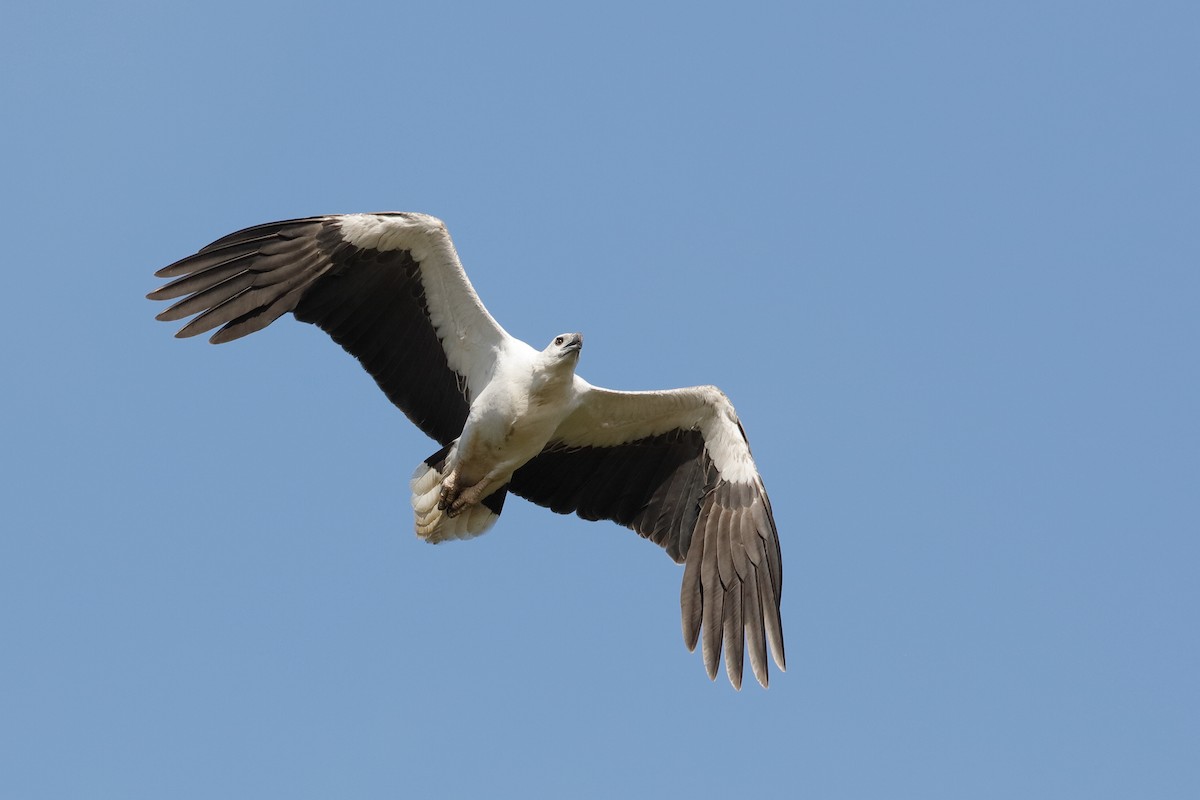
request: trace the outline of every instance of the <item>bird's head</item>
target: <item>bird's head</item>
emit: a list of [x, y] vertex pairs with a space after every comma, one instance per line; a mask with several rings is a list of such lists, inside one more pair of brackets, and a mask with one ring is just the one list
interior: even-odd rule
[[555, 337], [543, 352], [555, 360], [562, 359], [567, 359], [572, 363], [577, 361], [583, 345], [583, 334], [577, 333], [564, 333]]

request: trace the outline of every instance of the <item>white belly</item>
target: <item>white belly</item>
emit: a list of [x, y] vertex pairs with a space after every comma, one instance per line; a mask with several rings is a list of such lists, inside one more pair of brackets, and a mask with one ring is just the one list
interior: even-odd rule
[[540, 386], [530, 386], [528, 382], [507, 382], [493, 380], [472, 405], [455, 453], [453, 466], [465, 486], [488, 477], [505, 483], [514, 471], [540, 453], [570, 409], [570, 381]]

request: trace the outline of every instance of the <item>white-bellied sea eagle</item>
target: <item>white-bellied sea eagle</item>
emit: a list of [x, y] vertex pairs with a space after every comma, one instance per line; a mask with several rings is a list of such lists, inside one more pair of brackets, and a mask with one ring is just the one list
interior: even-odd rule
[[410, 482], [417, 535], [429, 542], [476, 537], [496, 522], [508, 491], [560, 513], [575, 513], [587, 520], [609, 519], [660, 545], [684, 569], [681, 596], [683, 636], [690, 651], [700, 642], [707, 673], [714, 679], [723, 648], [728, 679], [740, 689], [745, 647], [758, 682], [768, 684], [767, 647], [781, 669], [785, 662], [780, 610], [782, 578], [780, 548], [771, 506], [738, 418], [727, 396], [713, 385], [636, 393], [593, 387], [575, 373], [583, 342], [581, 333], [561, 333], [540, 351], [509, 335], [485, 309], [465, 274], [443, 222], [415, 212], [320, 216], [265, 224], [238, 231], [155, 273], [174, 280], [147, 295], [154, 300], [181, 299], [156, 317], [170, 322], [195, 315], [176, 335], [186, 337], [217, 329], [210, 341], [224, 343], [261, 329], [287, 312], [324, 330], [367, 370], [390, 400], [442, 448], [421, 463]]

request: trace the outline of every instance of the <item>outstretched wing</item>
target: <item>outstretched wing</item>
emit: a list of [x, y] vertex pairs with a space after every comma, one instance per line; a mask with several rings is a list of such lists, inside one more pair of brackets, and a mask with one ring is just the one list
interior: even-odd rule
[[442, 221], [426, 215], [405, 212], [324, 216], [278, 222], [244, 229], [218, 240], [193, 255], [157, 271], [156, 276], [176, 279], [147, 295], [152, 300], [183, 298], [156, 317], [169, 322], [197, 315], [176, 334], [185, 338], [219, 328], [209, 341], [220, 344], [256, 332], [290, 310], [301, 321], [316, 324], [363, 364], [392, 402], [427, 434], [443, 445], [460, 435], [472, 399], [490, 379], [498, 353], [515, 342], [487, 312], [470, 284]]
[[702, 654], [710, 677], [714, 678], [724, 644], [726, 669], [733, 686], [741, 688], [744, 645], [748, 646], [753, 673], [764, 688], [768, 684], [767, 643], [779, 668], [786, 667], [780, 608], [782, 577], [779, 542], [770, 503], [732, 404], [720, 390], [711, 386], [653, 392], [620, 392], [594, 387], [576, 377], [581, 400], [542, 453], [515, 472], [509, 488], [518, 495], [560, 513], [575, 513], [586, 519], [610, 519], [663, 546], [674, 560], [685, 563], [681, 599], [684, 640], [694, 650], [703, 629]]

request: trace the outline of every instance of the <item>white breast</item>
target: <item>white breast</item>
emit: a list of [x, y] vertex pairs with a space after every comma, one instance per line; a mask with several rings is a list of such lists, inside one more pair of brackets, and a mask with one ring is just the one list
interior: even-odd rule
[[472, 404], [455, 454], [456, 468], [466, 482], [488, 474], [505, 473], [505, 478], [540, 452], [570, 410], [573, 396], [572, 372], [554, 373], [541, 368], [541, 354], [531, 350], [526, 353], [513, 353], [500, 360], [495, 374]]

